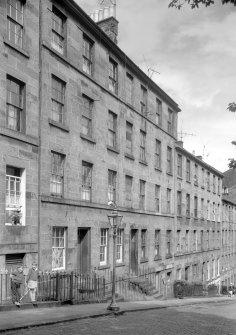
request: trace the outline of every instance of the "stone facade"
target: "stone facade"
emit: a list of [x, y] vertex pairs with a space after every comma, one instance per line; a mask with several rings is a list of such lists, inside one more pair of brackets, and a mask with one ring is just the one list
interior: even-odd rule
[[[167, 294], [173, 279], [202, 280], [207, 283], [219, 282], [220, 276], [221, 229], [220, 220], [222, 174], [185, 150], [180, 143], [176, 145], [179, 107], [177, 103], [140, 70], [78, 5], [72, 0], [59, 1], [41, 0], [37, 6], [33, 0], [23, 2], [24, 17], [23, 46], [17, 46], [6, 38], [7, 12], [6, 4], [1, 4], [1, 35], [6, 37], [2, 40], [1, 69], [0, 73], [2, 85], [0, 101], [1, 133], [0, 197], [1, 243], [0, 266], [5, 266], [9, 254], [21, 254], [26, 266], [37, 253], [40, 269], [45, 270], [77, 270], [84, 273], [94, 271], [101, 275], [107, 274], [112, 268], [112, 237], [108, 219], [112, 209], [110, 203], [115, 204], [123, 218], [117, 238], [117, 275], [134, 274], [141, 268], [153, 268], [156, 273], [156, 287], [160, 294]], [[10, 199], [5, 186], [6, 174], [8, 179], [11, 172], [15, 183], [21, 178], [21, 207], [15, 205], [22, 214], [18, 225], [6, 221], [6, 199]], [[24, 126], [20, 131], [9, 117], [8, 106], [12, 104], [7, 93], [11, 78], [15, 78], [25, 103]], [[203, 169], [206, 176], [210, 175], [209, 190], [200, 182]], [[190, 160], [189, 180], [186, 180], [186, 161]], [[186, 194], [189, 194], [190, 207], [188, 213], [186, 207]]]
[[[177, 213], [176, 238], [176, 248], [175, 259], [178, 274], [176, 274], [176, 278], [194, 281], [202, 281], [209, 284], [211, 283], [220, 284], [221, 264], [221, 223], [222, 203], [221, 199], [222, 185], [222, 175], [221, 173], [202, 161], [201, 157], [197, 157], [184, 150], [181, 142], [178, 142], [176, 149], [177, 177], [176, 197]], [[181, 201], [181, 209], [178, 208]]]
[[234, 199], [230, 199], [229, 196], [224, 196], [223, 194], [222, 201], [222, 248], [221, 246], [222, 259], [221, 278], [222, 284], [227, 286], [231, 283], [235, 284], [236, 280], [235, 261], [235, 256], [236, 252], [235, 248], [236, 244], [236, 203]]
[[[5, 263], [9, 262], [9, 267], [16, 261], [21, 259], [26, 264], [31, 264], [32, 259], [37, 258], [38, 246], [38, 158], [39, 137], [38, 130], [39, 119], [38, 115], [39, 109], [39, 101], [38, 97], [39, 87], [39, 61], [38, 34], [39, 12], [38, 3], [33, 1], [27, 1], [23, 8], [24, 26], [28, 28], [23, 31], [22, 40], [18, 39], [14, 34], [7, 29], [10, 19], [7, 15], [7, 1], [0, 1], [0, 29], [1, 33], [0, 76], [1, 87], [0, 102], [0, 196], [0, 269], [5, 269]], [[20, 204], [13, 200], [16, 181], [21, 179], [20, 186]], [[6, 176], [12, 168], [16, 168], [12, 177], [8, 179], [8, 186], [11, 182], [11, 195], [6, 192]], [[20, 219], [14, 223], [12, 217], [12, 211], [18, 211]], [[14, 11], [11, 7], [11, 17], [15, 18]], [[14, 85], [21, 90], [17, 95]], [[6, 199], [10, 200], [6, 211]], [[15, 116], [20, 112], [22, 116]], [[21, 108], [16, 108], [17, 104]]]

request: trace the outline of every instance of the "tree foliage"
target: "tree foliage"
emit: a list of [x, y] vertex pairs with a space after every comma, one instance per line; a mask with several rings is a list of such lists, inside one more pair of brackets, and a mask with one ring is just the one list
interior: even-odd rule
[[235, 114], [236, 110], [236, 103], [234, 102], [231, 103], [230, 102], [227, 108], [227, 110], [231, 111], [229, 112], [234, 112]]
[[[207, 7], [214, 4], [216, 2], [213, 0], [173, 0], [169, 3], [169, 7], [174, 7], [178, 9], [181, 9], [182, 6], [187, 3], [188, 4], [190, 5], [192, 9], [200, 7], [198, 6], [200, 5], [204, 5]], [[222, 2], [222, 4], [234, 4], [236, 7], [236, 0], [221, 0]]]

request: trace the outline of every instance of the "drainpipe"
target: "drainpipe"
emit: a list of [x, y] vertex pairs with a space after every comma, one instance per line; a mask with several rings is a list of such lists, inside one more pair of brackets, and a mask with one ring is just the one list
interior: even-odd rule
[[42, 111], [42, 59], [42, 21], [43, 13], [42, 4], [42, 0], [39, 0], [39, 53], [39, 82], [38, 91], [39, 103], [38, 124], [38, 135], [39, 141], [38, 162], [38, 268], [42, 267], [41, 266], [41, 247], [40, 243], [41, 227], [40, 222], [41, 224], [41, 123], [42, 115], [41, 117]]

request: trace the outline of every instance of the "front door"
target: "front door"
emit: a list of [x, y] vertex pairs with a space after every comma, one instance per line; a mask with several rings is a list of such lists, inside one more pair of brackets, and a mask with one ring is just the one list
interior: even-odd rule
[[138, 230], [136, 229], [131, 229], [130, 234], [130, 269], [131, 275], [137, 275], [138, 269]]
[[90, 228], [81, 228], [79, 229], [78, 230], [78, 269], [81, 274], [86, 274], [90, 272]]

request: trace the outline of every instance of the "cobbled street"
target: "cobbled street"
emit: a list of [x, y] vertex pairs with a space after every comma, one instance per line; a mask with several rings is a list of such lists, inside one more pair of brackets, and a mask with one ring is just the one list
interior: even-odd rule
[[70, 335], [77, 334], [100, 335], [102, 334], [107, 335], [123, 334], [136, 335], [181, 335], [191, 335], [195, 334], [202, 335], [236, 335], [236, 299], [225, 303], [207, 304], [203, 304], [179, 307], [166, 308], [162, 309], [126, 313], [123, 315], [87, 319], [70, 322], [61, 323], [49, 326], [44, 326], [7, 332], [4, 334], [11, 335], [15, 334], [20, 335], [26, 335], [30, 334], [39, 335], [66, 334]]

